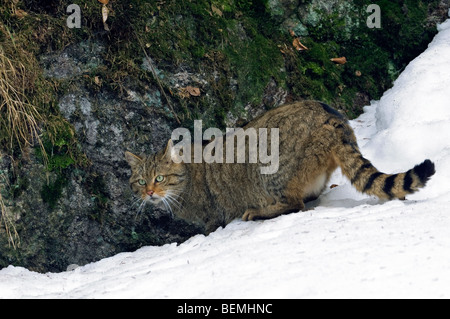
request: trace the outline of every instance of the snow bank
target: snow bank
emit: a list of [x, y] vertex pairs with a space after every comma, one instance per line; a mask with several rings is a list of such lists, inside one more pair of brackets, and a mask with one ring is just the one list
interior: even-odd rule
[[449, 297], [450, 269], [450, 238], [448, 234], [450, 219], [446, 216], [444, 204], [433, 204], [431, 213], [427, 202], [413, 203], [392, 202], [382, 205], [361, 205], [348, 209], [323, 207], [301, 214], [293, 214], [262, 222], [236, 222], [205, 237], [199, 235], [178, 246], [174, 244], [161, 247], [145, 247], [133, 253], [123, 253], [77, 269], [71, 272], [39, 274], [17, 267], [10, 266], [0, 272], [0, 293], [2, 297], [83, 298], [280, 298], [341, 297]]
[[448, 209], [450, 205], [450, 37], [450, 19], [439, 26], [439, 32], [426, 51], [409, 64], [390, 90], [378, 101], [365, 108], [365, 113], [352, 123], [363, 153], [380, 169], [389, 173], [404, 171], [427, 158], [435, 161], [437, 172], [425, 189], [403, 201], [383, 202], [356, 192], [339, 172], [334, 174], [332, 182], [340, 186], [329, 190], [316, 202], [315, 210], [280, 217], [272, 220], [253, 222], [236, 221], [206, 237], [199, 235], [178, 246], [174, 244], [160, 247], [146, 247], [132, 253], [124, 253], [63, 273], [38, 274], [19, 267], [10, 266], [0, 271], [0, 297], [19, 298], [28, 297], [91, 298], [118, 297], [139, 298], [247, 298], [348, 297], [450, 297], [450, 215]]
[[374, 163], [379, 169], [400, 171], [419, 163], [428, 157], [435, 162], [438, 174], [431, 180], [427, 188], [419, 194], [409, 197], [413, 199], [435, 197], [449, 192], [450, 166], [450, 19], [438, 26], [439, 32], [430, 44], [427, 50], [408, 65], [396, 81], [394, 87], [386, 92], [379, 102], [374, 102], [377, 133], [367, 145], [366, 153], [369, 158], [373, 158]]

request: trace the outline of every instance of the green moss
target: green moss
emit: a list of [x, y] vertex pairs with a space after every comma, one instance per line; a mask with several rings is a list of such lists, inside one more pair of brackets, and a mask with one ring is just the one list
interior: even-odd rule
[[104, 222], [107, 216], [108, 200], [108, 195], [106, 191], [106, 185], [103, 176], [93, 173], [87, 176], [84, 181], [84, 186], [90, 195], [90, 199], [93, 205], [88, 217], [92, 220], [102, 223]]
[[[184, 2], [168, 1], [162, 6], [156, 3], [136, 3], [138, 19], [133, 20], [128, 37], [139, 38], [148, 54], [164, 71], [164, 65], [188, 65], [195, 73], [205, 69], [219, 70], [220, 79], [209, 78], [214, 91], [221, 104], [212, 103], [211, 99], [203, 97], [186, 100], [175, 98], [175, 109], [179, 118], [183, 119], [183, 125], [189, 126], [189, 122], [200, 117], [214, 125], [220, 127], [224, 125], [226, 114], [230, 111], [240, 112], [246, 104], [260, 104], [264, 89], [272, 77], [280, 84], [284, 86], [283, 59], [278, 47], [279, 42], [269, 35], [273, 31], [272, 22], [262, 17], [265, 4], [259, 1], [233, 1], [188, 1]], [[120, 83], [123, 76], [131, 73], [142, 74], [141, 78], [152, 83], [151, 71], [144, 72], [140, 67], [143, 54], [137, 40], [120, 47], [114, 47], [115, 52], [106, 56], [107, 60], [111, 59], [111, 67], [108, 72], [117, 74], [113, 78], [114, 82]], [[230, 91], [230, 78], [237, 78], [238, 85], [235, 92]], [[163, 78], [162, 83], [166, 93], [170, 92], [170, 83], [166, 83]], [[222, 57], [212, 61], [211, 56]], [[227, 78], [222, 77], [223, 72], [227, 73]], [[132, 64], [129, 57], [135, 57]], [[141, 53], [136, 59], [136, 51]], [[120, 35], [114, 35], [123, 37], [126, 30]], [[114, 56], [114, 64], [110, 57]]]
[[82, 151], [81, 147], [76, 139], [72, 125], [62, 118], [58, 116], [59, 117], [52, 117], [48, 120], [46, 128], [42, 137], [42, 145], [45, 151], [44, 155], [40, 147], [36, 148], [36, 156], [41, 159], [49, 171], [57, 171], [59, 172], [72, 166], [85, 167], [90, 164], [86, 156]]
[[[280, 49], [292, 48], [292, 39], [280, 25], [288, 12], [299, 12], [294, 5], [276, 0], [213, 0], [148, 2], [136, 0], [113, 3], [108, 22], [113, 31], [104, 33], [100, 13], [101, 3], [84, 0], [78, 3], [82, 9], [82, 29], [70, 29], [65, 26], [66, 8], [72, 1], [66, 0], [56, 3], [22, 0], [16, 6], [31, 13], [22, 19], [15, 17], [10, 7], [0, 6], [0, 15], [16, 41], [33, 55], [61, 49], [69, 44], [92, 38], [100, 38], [107, 48], [102, 54], [103, 66], [92, 66], [92, 72], [81, 79], [91, 91], [110, 90], [122, 94], [126, 93], [124, 84], [132, 81], [136, 89], [144, 94], [148, 85], [159, 85], [151, 72], [142, 67], [145, 50], [160, 70], [162, 88], [172, 101], [175, 112], [185, 126], [189, 126], [194, 118], [202, 118], [212, 125], [223, 127], [228, 112], [239, 115], [246, 105], [259, 105], [265, 88], [272, 78], [294, 98], [313, 98], [349, 108], [356, 93], [362, 92], [375, 100], [391, 85], [393, 80], [409, 61], [423, 50], [435, 31], [425, 26], [428, 8], [440, 1], [379, 0], [382, 13], [382, 29], [369, 29], [365, 24], [367, 6], [374, 1], [366, 0], [342, 1], [332, 8], [327, 3], [319, 1], [301, 1], [308, 11], [307, 19], [298, 20], [295, 31], [306, 37], [301, 40], [311, 49], [306, 52], [281, 54]], [[193, 72], [216, 75], [207, 79], [214, 96], [183, 99], [178, 97], [164, 75], [180, 66]], [[59, 84], [42, 82], [28, 95], [41, 98], [42, 113], [58, 116], [54, 106]], [[51, 169], [60, 169], [80, 163], [70, 148], [76, 144], [70, 143], [52, 146]], [[346, 55], [348, 63], [342, 67], [332, 64], [328, 59]], [[42, 101], [44, 91], [56, 93], [46, 102]], [[172, 110], [161, 110], [168, 118], [175, 119]], [[0, 32], [0, 42], [8, 38], [8, 33]], [[103, 81], [100, 87], [95, 81], [96, 75]], [[356, 71], [362, 73], [360, 77], [355, 76]], [[162, 104], [166, 104], [165, 98], [161, 97]], [[236, 86], [230, 79], [236, 80]]]
[[[297, 34], [304, 37], [300, 40], [309, 47], [310, 51], [302, 52], [296, 62], [288, 53], [285, 59], [288, 71], [288, 86], [295, 97], [322, 99], [341, 107], [353, 118], [363, 110], [354, 110], [351, 106], [358, 91], [373, 99], [379, 99], [382, 93], [390, 87], [400, 71], [416, 56], [424, 50], [436, 31], [434, 26], [428, 27], [426, 19], [430, 8], [437, 5], [439, 1], [418, 1], [408, 0], [398, 1], [384, 0], [376, 3], [381, 6], [382, 29], [369, 29], [366, 24], [366, 19], [369, 15], [366, 11], [367, 6], [374, 2], [369, 0], [355, 0], [352, 2], [334, 1], [332, 9], [327, 3], [319, 1], [305, 1], [308, 14], [293, 27]], [[342, 66], [329, 65], [329, 58], [346, 56], [348, 63]], [[271, 7], [276, 6], [279, 1], [272, 1]], [[272, 13], [278, 20], [277, 11]], [[291, 18], [294, 23], [297, 19]]]
[[46, 169], [51, 172], [55, 172], [56, 176], [55, 180], [44, 184], [41, 193], [41, 197], [44, 202], [48, 204], [51, 210], [55, 208], [62, 194], [63, 189], [66, 187], [71, 173], [74, 167], [86, 167], [89, 163], [86, 155], [82, 152], [81, 147], [75, 137], [72, 126], [65, 120], [59, 117], [51, 117], [47, 123], [47, 128], [42, 137], [42, 142], [45, 153], [42, 152], [42, 148], [36, 146], [36, 156], [46, 165]]
[[[435, 27], [426, 27], [426, 18], [430, 7], [439, 1], [414, 1], [410, 0], [396, 1], [383, 0], [377, 2], [381, 10], [381, 29], [370, 29], [365, 25], [365, 21], [353, 30], [352, 40], [342, 42], [342, 54], [346, 56], [348, 61], [347, 67], [348, 71], [343, 74], [343, 81], [347, 86], [356, 88], [361, 92], [366, 92], [371, 99], [378, 99], [384, 91], [390, 87], [399, 73], [410, 61], [424, 50], [436, 32]], [[360, 8], [361, 17], [367, 17], [365, 10], [372, 1], [355, 0], [355, 7]], [[354, 74], [358, 69], [363, 76], [356, 78]]]
[[238, 86], [238, 90], [234, 107], [242, 107], [249, 103], [256, 104], [260, 103], [264, 89], [272, 77], [276, 79], [279, 84], [283, 85], [286, 76], [282, 70], [284, 63], [281, 53], [276, 43], [271, 40], [264, 37], [256, 32], [254, 32], [254, 37], [239, 41], [235, 35], [231, 36], [230, 45], [226, 47], [224, 51], [229, 60], [231, 70], [237, 75]]
[[41, 196], [43, 201], [48, 204], [50, 209], [54, 209], [56, 206], [62, 194], [63, 189], [67, 186], [68, 180], [66, 173], [59, 173], [54, 181], [43, 185], [43, 189], [41, 191]]

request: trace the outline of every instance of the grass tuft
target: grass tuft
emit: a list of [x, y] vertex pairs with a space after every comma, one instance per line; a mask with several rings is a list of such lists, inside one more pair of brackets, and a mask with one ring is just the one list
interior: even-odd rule
[[6, 182], [6, 178], [1, 173], [0, 178], [5, 180], [3, 181], [0, 180], [0, 229], [3, 227], [6, 233], [8, 239], [8, 243], [10, 247], [11, 245], [15, 250], [20, 244], [20, 239], [17, 231], [7, 212], [7, 209], [2, 196], [2, 192], [4, 191], [4, 186]]
[[[0, 46], [0, 132], [2, 140], [7, 148], [13, 149], [17, 144], [22, 152], [24, 148], [32, 146], [37, 142], [43, 151], [45, 159], [47, 158], [39, 134], [40, 129], [39, 126], [43, 119], [38, 109], [34, 104], [30, 102], [26, 95], [25, 88], [32, 87], [37, 76], [32, 68], [28, 68], [22, 61], [29, 61], [35, 58], [31, 56], [27, 57], [28, 53], [15, 45], [12, 35], [9, 33], [12, 45], [8, 47], [11, 52], [7, 52], [4, 47]], [[5, 26], [0, 25], [0, 31], [8, 31]]]

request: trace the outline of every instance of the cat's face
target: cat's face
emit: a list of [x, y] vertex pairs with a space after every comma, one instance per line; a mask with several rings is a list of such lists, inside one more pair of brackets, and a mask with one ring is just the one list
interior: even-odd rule
[[177, 164], [172, 162], [171, 157], [171, 152], [172, 144], [170, 140], [165, 150], [155, 154], [147, 156], [138, 156], [128, 152], [125, 153], [125, 157], [132, 170], [132, 175], [130, 179], [130, 187], [139, 198], [145, 203], [149, 202], [154, 204], [163, 203], [170, 211], [181, 206], [181, 197], [185, 187], [186, 179], [186, 169], [183, 163]]

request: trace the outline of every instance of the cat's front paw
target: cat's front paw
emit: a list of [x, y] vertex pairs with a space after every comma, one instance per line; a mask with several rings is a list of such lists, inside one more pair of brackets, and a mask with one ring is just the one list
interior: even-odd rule
[[243, 215], [242, 218], [243, 221], [250, 221], [254, 220], [259, 217], [261, 217], [261, 213], [259, 209], [252, 208], [248, 208]]

